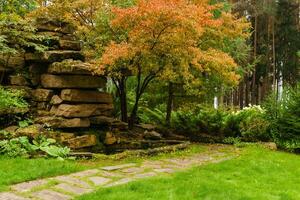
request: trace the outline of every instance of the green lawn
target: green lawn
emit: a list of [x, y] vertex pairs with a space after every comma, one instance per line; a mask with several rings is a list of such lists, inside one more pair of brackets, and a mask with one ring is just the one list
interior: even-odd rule
[[274, 152], [256, 147], [248, 147], [243, 149], [240, 157], [233, 160], [225, 161], [218, 164], [210, 164], [206, 166], [198, 167], [185, 172], [178, 173], [168, 176], [163, 176], [135, 182], [121, 186], [117, 186], [113, 188], [101, 189], [94, 193], [79, 197], [78, 200], [148, 200], [189, 200], [193, 199], [222, 200], [233, 200], [237, 199], [244, 200], [252, 199], [271, 200], [279, 200], [300, 199], [300, 156], [281, 152]]
[[48, 159], [40, 158], [36, 159], [16, 158], [9, 158], [0, 156], [0, 192], [3, 191], [8, 190], [8, 186], [17, 183], [48, 177], [59, 175], [66, 174], [90, 168], [97, 168], [102, 166], [115, 165], [131, 162], [135, 162], [137, 163], [141, 162], [145, 159], [161, 159], [167, 157], [173, 157], [186, 156], [205, 151], [205, 147], [201, 145], [191, 145], [189, 148], [183, 151], [178, 151], [171, 153], [164, 153], [151, 157], [140, 157], [130, 156], [123, 159], [117, 159], [113, 156], [101, 156], [101, 159], [90, 160], [70, 161], [61, 161], [54, 159]]
[[0, 157], [0, 191], [6, 190], [8, 186], [12, 184], [35, 179], [40, 178], [49, 177], [51, 176], [65, 174], [85, 169], [86, 167], [77, 163], [73, 161], [61, 161], [53, 159], [42, 159], [44, 158], [36, 159], [14, 158], [10, 158]]

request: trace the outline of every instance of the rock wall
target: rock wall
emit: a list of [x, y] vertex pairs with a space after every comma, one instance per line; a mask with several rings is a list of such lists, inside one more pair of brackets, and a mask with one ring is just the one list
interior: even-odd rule
[[[102, 76], [95, 76], [89, 71], [91, 67], [89, 63], [84, 62], [84, 57], [81, 51], [81, 44], [76, 39], [73, 34], [75, 30], [70, 24], [59, 22], [50, 21], [45, 19], [37, 19], [37, 34], [49, 37], [43, 42], [49, 47], [46, 51], [41, 53], [33, 52], [28, 52], [23, 55], [19, 55], [15, 58], [11, 58], [9, 64], [0, 68], [0, 71], [3, 77], [3, 83], [6, 87], [11, 88], [22, 89], [26, 91], [26, 97], [31, 105], [31, 115], [33, 116], [35, 125], [41, 125], [41, 127], [49, 127], [55, 129], [61, 129], [88, 128], [92, 125], [91, 121], [96, 124], [98, 117], [110, 117], [113, 109], [112, 96], [104, 91], [106, 86], [106, 78]], [[75, 146], [75, 144], [79, 144], [83, 147], [90, 143], [95, 144], [95, 136], [81, 136], [82, 140], [76, 140], [75, 136], [71, 138], [70, 146]], [[0, 59], [5, 60], [3, 55]]]

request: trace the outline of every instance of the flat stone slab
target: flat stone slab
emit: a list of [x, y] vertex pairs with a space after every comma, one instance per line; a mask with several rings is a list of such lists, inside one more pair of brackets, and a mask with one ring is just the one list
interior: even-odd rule
[[25, 198], [17, 195], [13, 193], [7, 192], [3, 192], [5, 193], [0, 193], [0, 200], [30, 200], [27, 198]]
[[59, 75], [43, 74], [41, 77], [41, 83], [44, 88], [58, 88], [65, 89], [70, 88], [74, 89], [79, 88], [104, 88], [106, 83], [106, 79], [102, 77], [91, 76], [81, 75]]
[[97, 143], [97, 137], [94, 135], [84, 135], [82, 136], [77, 136], [79, 137], [69, 139], [64, 142], [67, 144], [68, 148], [69, 147], [72, 149], [79, 149], [81, 148], [95, 146]]
[[93, 182], [94, 185], [98, 186], [103, 185], [111, 181], [111, 179], [97, 176], [93, 177], [91, 177], [88, 179], [92, 182]]
[[149, 173], [138, 174], [133, 177], [137, 178], [145, 178], [152, 177], [158, 175], [154, 172], [147, 172]]
[[195, 161], [194, 160], [186, 159], [168, 159], [165, 161], [167, 161], [178, 166], [179, 167], [185, 167], [195, 164]]
[[145, 161], [142, 165], [141, 167], [147, 169], [159, 169], [164, 167], [162, 166], [166, 164], [165, 163], [160, 161]]
[[132, 163], [128, 163], [130, 164], [126, 164], [113, 166], [102, 167], [101, 169], [104, 170], [109, 171], [113, 171], [117, 170], [131, 167], [136, 166], [136, 164]]
[[201, 155], [197, 156], [195, 156], [192, 158], [196, 161], [203, 162], [209, 161], [213, 159], [211, 156]]
[[41, 62], [46, 62], [50, 63], [63, 61], [63, 60], [67, 59], [82, 60], [83, 62], [84, 58], [83, 54], [79, 51], [67, 50], [53, 50], [51, 51], [46, 51], [42, 53], [26, 53], [25, 56], [26, 61]]
[[108, 177], [116, 177], [117, 178], [125, 176], [124, 175], [116, 173], [114, 172], [104, 171], [100, 174], [103, 176]]
[[124, 173], [132, 174], [139, 173], [143, 172], [145, 170], [143, 168], [133, 167], [131, 168], [126, 168], [122, 170], [120, 170]]
[[164, 173], [173, 173], [176, 171], [174, 169], [168, 168], [163, 168], [159, 169], [154, 169], [155, 172]]
[[100, 114], [107, 111], [111, 111], [113, 109], [113, 105], [111, 104], [78, 104], [74, 105], [66, 104], [62, 104], [58, 106], [57, 109], [52, 110], [51, 112], [57, 116], [60, 116], [68, 118], [81, 117], [79, 118], [85, 117], [89, 117], [93, 116], [102, 115]]
[[125, 178], [121, 179], [117, 181], [107, 185], [104, 187], [109, 187], [125, 184], [131, 182], [135, 180], [134, 178]]
[[75, 173], [71, 174], [72, 176], [77, 177], [85, 177], [92, 176], [100, 172], [100, 170], [96, 169], [91, 169], [93, 170], [88, 170]]
[[76, 195], [81, 195], [87, 193], [92, 192], [92, 189], [83, 188], [68, 184], [64, 183], [63, 183], [56, 185], [55, 188], [61, 190], [71, 193], [75, 194]]
[[42, 200], [67, 200], [71, 199], [71, 196], [63, 194], [50, 190], [43, 190], [32, 194], [32, 197], [41, 199]]
[[91, 64], [83, 62], [79, 60], [75, 60], [70, 59], [60, 62], [56, 62], [51, 64], [48, 68], [48, 73], [53, 74], [66, 74], [83, 75], [92, 75], [92, 72], [89, 70], [92, 68]]
[[39, 117], [35, 119], [35, 122], [41, 124], [47, 124], [47, 126], [54, 128], [74, 128], [89, 127], [90, 125], [90, 120], [87, 118], [75, 118], [69, 119], [61, 117], [53, 116], [46, 116], [44, 117]]
[[75, 185], [85, 188], [89, 188], [88, 189], [92, 187], [87, 183], [86, 182], [76, 178], [69, 176], [60, 176], [53, 179], [56, 180], [64, 182]]
[[27, 192], [33, 189], [33, 188], [41, 186], [46, 184], [49, 182], [46, 180], [38, 180], [34, 181], [26, 182], [18, 184], [11, 186], [11, 189], [15, 191], [20, 193]]
[[61, 91], [61, 96], [60, 94], [61, 99], [68, 102], [91, 103], [106, 103], [111, 104], [113, 103], [113, 99], [111, 94], [97, 91], [98, 90], [87, 90], [69, 89], [65, 89]]

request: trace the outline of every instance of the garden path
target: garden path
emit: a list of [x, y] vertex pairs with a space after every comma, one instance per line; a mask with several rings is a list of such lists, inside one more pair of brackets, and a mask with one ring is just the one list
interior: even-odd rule
[[131, 182], [139, 179], [151, 177], [164, 174], [171, 174], [178, 171], [190, 168], [194, 166], [198, 166], [210, 163], [216, 163], [236, 157], [236, 155], [234, 147], [225, 145], [210, 145], [208, 151], [201, 153], [199, 153], [189, 156], [173, 158], [166, 158], [159, 160], [146, 160], [141, 163], [129, 163], [120, 165], [110, 166], [87, 170], [67, 175], [60, 176], [16, 184], [10, 187], [11, 191], [0, 193], [0, 200], [67, 200], [75, 198], [75, 197], [83, 194], [92, 192], [103, 187], [111, 187]]

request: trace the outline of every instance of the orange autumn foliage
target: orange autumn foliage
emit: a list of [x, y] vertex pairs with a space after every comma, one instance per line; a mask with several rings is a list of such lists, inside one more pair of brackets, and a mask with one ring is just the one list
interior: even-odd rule
[[99, 74], [105, 72], [112, 77], [121, 77], [125, 67], [133, 75], [140, 74], [145, 77], [150, 76], [159, 78], [170, 81], [184, 81], [185, 83], [194, 82], [197, 77], [204, 72], [208, 74], [213, 73], [218, 74], [229, 82], [236, 84], [240, 76], [236, 72], [238, 67], [233, 58], [226, 53], [218, 49], [209, 48], [201, 49], [201, 38], [207, 39], [210, 34], [214, 38], [215, 33], [221, 34], [227, 37], [245, 37], [244, 33], [246, 26], [238, 26], [239, 30], [232, 30], [232, 22], [238, 22], [234, 17], [229, 14], [224, 14], [224, 18], [214, 18], [212, 12], [217, 7], [208, 4], [207, 1], [169, 0], [140, 0], [136, 6], [128, 8], [122, 8], [114, 7], [112, 10], [114, 17], [110, 24], [112, 29], [116, 32], [122, 32], [126, 33], [126, 38], [121, 42], [113, 41], [106, 47], [101, 59], [101, 65], [94, 71]]

